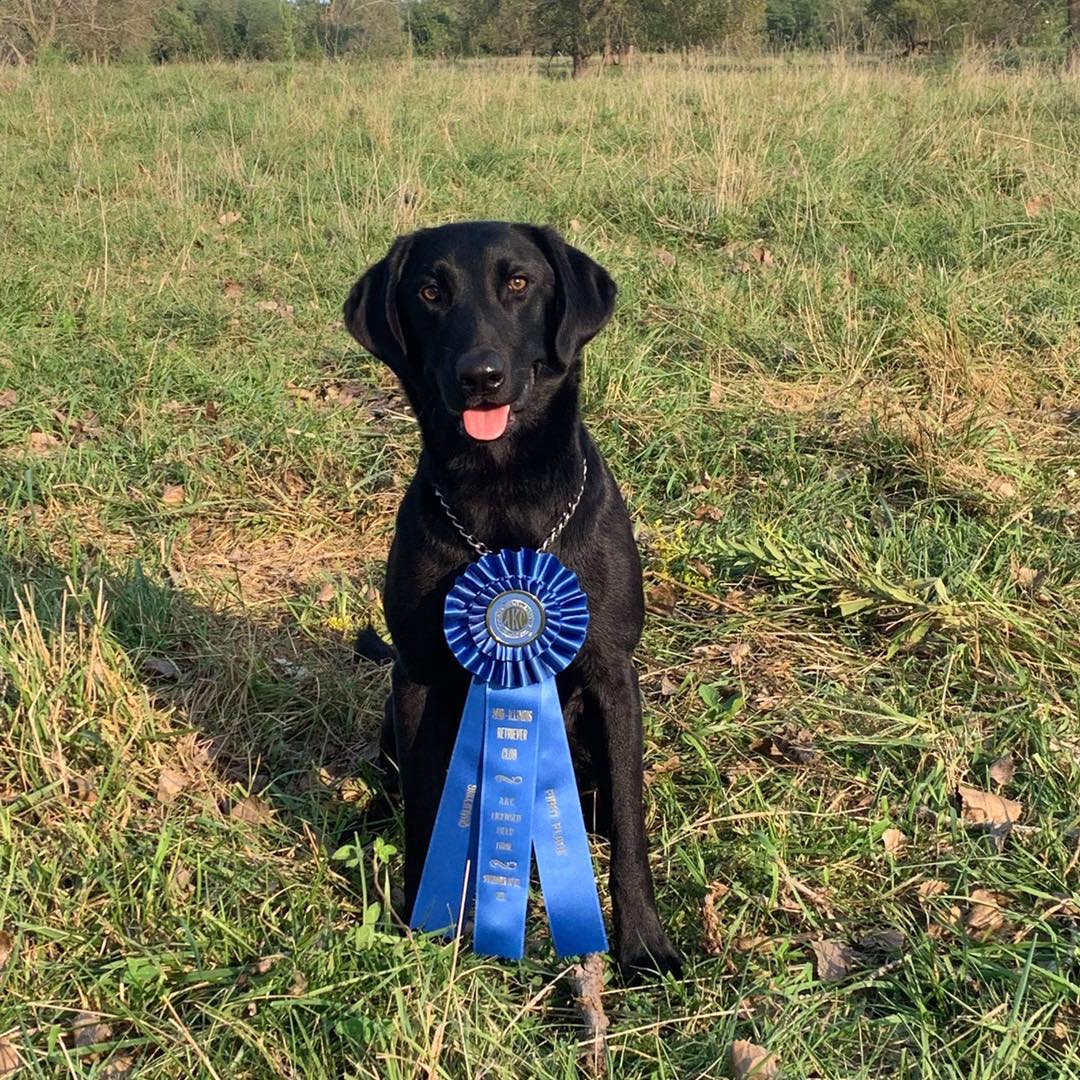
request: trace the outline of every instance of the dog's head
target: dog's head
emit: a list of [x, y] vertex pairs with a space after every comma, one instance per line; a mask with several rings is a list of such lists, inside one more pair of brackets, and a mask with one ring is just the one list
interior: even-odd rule
[[617, 286], [605, 270], [549, 228], [497, 222], [468, 222], [428, 229], [398, 238], [383, 259], [369, 268], [351, 290], [344, 307], [345, 326], [365, 348], [390, 366], [401, 380], [426, 430], [479, 443], [509, 438], [544, 415], [556, 391], [576, 365], [582, 347], [600, 331], [612, 313]]

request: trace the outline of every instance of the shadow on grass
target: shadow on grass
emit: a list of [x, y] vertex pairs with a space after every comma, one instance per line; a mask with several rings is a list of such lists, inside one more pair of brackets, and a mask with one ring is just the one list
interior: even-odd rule
[[[154, 714], [144, 735], [158, 746], [157, 756], [169, 767], [171, 746], [184, 740], [215, 778], [213, 804], [226, 817], [253, 794], [291, 831], [313, 837], [330, 852], [346, 842], [369, 843], [377, 833], [397, 834], [391, 797], [395, 784], [378, 762], [379, 739], [390, 667], [353, 659], [352, 646], [326, 629], [309, 631], [284, 614], [273, 623], [206, 607], [171, 581], [165, 570], [149, 571], [136, 561], [124, 567], [84, 566], [77, 582], [48, 556], [0, 554], [0, 614], [6, 620], [32, 621], [46, 643], [92, 626], [123, 655], [120, 677], [140, 682]], [[81, 737], [62, 749], [67, 768], [91, 771], [105, 763], [106, 754], [95, 751], [94, 738]], [[71, 664], [57, 679], [81, 675]]]

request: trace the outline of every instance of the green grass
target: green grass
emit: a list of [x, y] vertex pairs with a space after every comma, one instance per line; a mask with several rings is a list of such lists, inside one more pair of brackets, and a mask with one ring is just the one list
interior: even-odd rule
[[[0, 1038], [18, 1049], [25, 1077], [573, 1077], [579, 1033], [563, 975], [535, 918], [524, 964], [495, 963], [399, 933], [384, 903], [400, 869], [400, 832], [358, 833], [387, 673], [349, 665], [349, 633], [380, 615], [377, 594], [394, 511], [417, 451], [417, 435], [388, 374], [347, 340], [338, 316], [347, 286], [399, 230], [469, 216], [550, 221], [613, 271], [622, 288], [616, 319], [586, 355], [585, 411], [639, 522], [652, 613], [639, 655], [647, 729], [647, 812], [662, 915], [688, 960], [686, 981], [606, 989], [612, 1077], [724, 1076], [731, 1040], [747, 1037], [780, 1054], [787, 1077], [1080, 1078], [1080, 716], [1080, 113], [1076, 84], [1047, 72], [1000, 73], [969, 65], [933, 72], [855, 63], [642, 64], [576, 83], [543, 77], [524, 64], [7, 70], [0, 79], [0, 394], [0, 494], [5, 509], [0, 580], [0, 936]], [[990, 790], [989, 763], [1011, 751], [1017, 770], [1002, 792], [1022, 803], [1021, 826], [1003, 841], [964, 826], [953, 797], [958, 782]], [[866, 962], [835, 983], [816, 977], [812, 939], [857, 943], [885, 930], [904, 933], [900, 954], [865, 945]], [[980, 933], [966, 923], [976, 888], [997, 893], [1005, 924]], [[880, 835], [893, 826], [909, 841], [887, 855]], [[104, 1026], [76, 1031], [80, 1011]]]

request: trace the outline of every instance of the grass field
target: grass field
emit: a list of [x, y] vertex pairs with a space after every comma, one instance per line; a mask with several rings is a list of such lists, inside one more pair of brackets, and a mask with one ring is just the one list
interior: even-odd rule
[[1001, 72], [967, 63], [937, 73], [852, 62], [716, 63], [690, 68], [652, 62], [571, 84], [519, 64], [10, 70], [0, 74], [0, 488], [4, 509], [0, 591], [0, 1074], [33, 1077], [573, 1077], [581, 1047], [565, 977], [536, 918], [526, 963], [495, 963], [400, 933], [385, 902], [400, 867], [400, 832], [359, 833], [387, 671], [350, 666], [350, 634], [374, 619], [393, 515], [417, 451], [417, 433], [389, 376], [342, 332], [339, 307], [350, 282], [401, 230], [452, 219], [491, 217], [552, 222], [612, 271], [622, 286], [616, 318], [586, 355], [585, 411], [640, 527], [651, 611], [639, 657], [646, 712], [647, 811], [661, 912], [688, 961], [686, 981], [605, 989], [611, 1077], [727, 1076], [731, 1041], [745, 1038], [778, 1054], [786, 1077], [1080, 1078], [1080, 85], [1048, 72]]

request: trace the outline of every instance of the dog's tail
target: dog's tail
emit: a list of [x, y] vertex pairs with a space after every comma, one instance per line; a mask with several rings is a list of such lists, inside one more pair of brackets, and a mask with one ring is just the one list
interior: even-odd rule
[[373, 627], [369, 625], [360, 631], [354, 644], [354, 659], [366, 661], [382, 665], [392, 663], [396, 658], [396, 653], [392, 646], [383, 640]]

